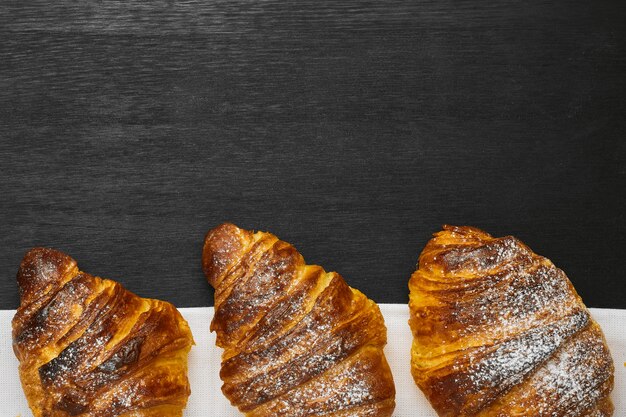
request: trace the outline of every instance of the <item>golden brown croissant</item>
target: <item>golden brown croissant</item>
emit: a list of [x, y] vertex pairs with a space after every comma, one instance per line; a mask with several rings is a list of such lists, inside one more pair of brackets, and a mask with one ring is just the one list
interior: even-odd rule
[[514, 237], [494, 238], [477, 228], [445, 226], [425, 247], [419, 259], [419, 268], [410, 279], [410, 323], [414, 336], [412, 351], [412, 372], [416, 382], [440, 416], [496, 416], [605, 417], [613, 415], [613, 407], [609, 395], [613, 387], [613, 363], [602, 332], [587, 310], [565, 274], [547, 259], [536, 254]]
[[22, 385], [34, 417], [55, 417], [78, 416], [101, 417], [119, 416], [132, 417], [160, 417], [181, 416], [190, 392], [187, 376], [187, 355], [193, 342], [189, 326], [172, 304], [156, 300], [140, 298], [113, 281], [92, 276], [78, 270], [77, 264], [71, 257], [52, 249], [34, 248], [25, 255], [17, 276], [21, 301], [13, 322], [13, 348], [20, 363], [19, 369]]
[[247, 231], [230, 224], [224, 224], [207, 233], [203, 251], [203, 268], [209, 282], [215, 289], [215, 315], [210, 328], [217, 333], [217, 345], [224, 349], [220, 376], [224, 383], [222, 389], [225, 396], [247, 416], [372, 416], [391, 416], [395, 405], [395, 387], [383, 350], [386, 340], [386, 328], [378, 306], [358, 291], [348, 286], [339, 274], [325, 272], [321, 267], [307, 265], [294, 247], [269, 233]]

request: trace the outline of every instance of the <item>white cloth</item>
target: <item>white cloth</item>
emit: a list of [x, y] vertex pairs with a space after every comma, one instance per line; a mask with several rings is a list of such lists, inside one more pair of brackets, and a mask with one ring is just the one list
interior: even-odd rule
[[[189, 371], [192, 393], [185, 413], [185, 417], [197, 417], [214, 416], [231, 417], [241, 416], [222, 395], [219, 377], [220, 358], [221, 350], [214, 346], [215, 336], [209, 332], [209, 326], [213, 313], [213, 308], [181, 308], [181, 312], [188, 321], [192, 330], [196, 344], [190, 354]], [[392, 369], [397, 391], [395, 417], [436, 417], [435, 413], [414, 383], [410, 373], [410, 350], [412, 337], [408, 324], [408, 306], [399, 304], [380, 304], [388, 329], [388, 344], [386, 348], [386, 354]], [[11, 338], [11, 320], [15, 311], [0, 310], [0, 368], [2, 372], [0, 379], [0, 415], [11, 417], [32, 417], [20, 385], [17, 368], [18, 363], [12, 351]], [[612, 396], [616, 408], [614, 416], [626, 416], [626, 310], [598, 309], [591, 309], [592, 314], [603, 328], [615, 362], [615, 387]]]

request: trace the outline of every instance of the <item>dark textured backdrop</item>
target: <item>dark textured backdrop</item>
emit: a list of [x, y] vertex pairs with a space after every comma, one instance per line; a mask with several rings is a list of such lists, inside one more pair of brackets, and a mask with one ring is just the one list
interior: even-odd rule
[[496, 235], [514, 234], [565, 270], [590, 306], [625, 308], [625, 229], [626, 1], [517, 1], [507, 2], [397, 1], [228, 1], [202, 2], [0, 1], [0, 308], [15, 308], [18, 300], [14, 278], [22, 254], [34, 244], [60, 248], [76, 258], [83, 270], [118, 280], [141, 295], [166, 299], [180, 306], [210, 305], [213, 299], [200, 271], [201, 242], [206, 230], [227, 219], [245, 227], [268, 230], [295, 244], [309, 261], [337, 271], [378, 302], [406, 302], [406, 283], [427, 238], [444, 223], [477, 225]]

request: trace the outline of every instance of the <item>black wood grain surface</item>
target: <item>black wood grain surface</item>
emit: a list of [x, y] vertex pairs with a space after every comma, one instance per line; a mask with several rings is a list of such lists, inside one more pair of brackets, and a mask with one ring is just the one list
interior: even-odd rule
[[72, 255], [84, 271], [118, 280], [142, 296], [167, 299], [179, 306], [212, 305], [212, 293], [200, 272], [201, 243], [206, 230], [226, 220], [248, 228], [267, 230], [296, 245], [308, 261], [342, 273], [348, 282], [379, 302], [407, 302], [407, 281], [425, 241], [444, 223], [475, 225], [497, 235], [513, 234], [565, 270], [589, 306], [626, 308], [625, 286], [626, 86], [626, 1], [608, 1], [348, 1], [81, 1], [0, 1], [0, 308], [15, 308], [18, 303], [15, 274], [23, 253], [35, 244], [56, 247]]

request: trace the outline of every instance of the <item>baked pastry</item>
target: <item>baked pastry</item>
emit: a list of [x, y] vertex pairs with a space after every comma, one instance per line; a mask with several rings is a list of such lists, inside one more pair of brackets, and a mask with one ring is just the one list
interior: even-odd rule
[[613, 415], [613, 407], [609, 395], [613, 387], [614, 366], [601, 329], [591, 316], [565, 274], [547, 259], [536, 254], [514, 237], [494, 238], [479, 229], [468, 227], [444, 226], [425, 247], [419, 259], [419, 268], [410, 278], [410, 324], [414, 337], [412, 349], [412, 373], [416, 382], [440, 416], [496, 416], [605, 417]]
[[113, 281], [92, 276], [79, 270], [75, 261], [66, 254], [51, 249], [35, 248], [28, 252], [21, 263], [17, 277], [20, 295], [20, 305], [13, 320], [13, 349], [20, 363], [19, 374], [30, 407], [35, 417], [55, 417], [78, 416], [101, 417], [119, 416], [132, 417], [181, 417], [190, 392], [187, 376], [187, 356], [193, 341], [189, 326], [174, 306], [166, 302], [138, 297]]
[[395, 389], [391, 373], [383, 351], [386, 341], [386, 328], [378, 306], [360, 292], [348, 286], [342, 277], [334, 272], [327, 273], [319, 266], [307, 265], [294, 247], [269, 233], [247, 231], [227, 223], [207, 232], [203, 251], [203, 268], [209, 282], [215, 289], [215, 314], [210, 328], [217, 333], [217, 346], [224, 348], [220, 376], [223, 382], [222, 391], [232, 404], [248, 416], [354, 416], [367, 417], [391, 416], [395, 405]]

